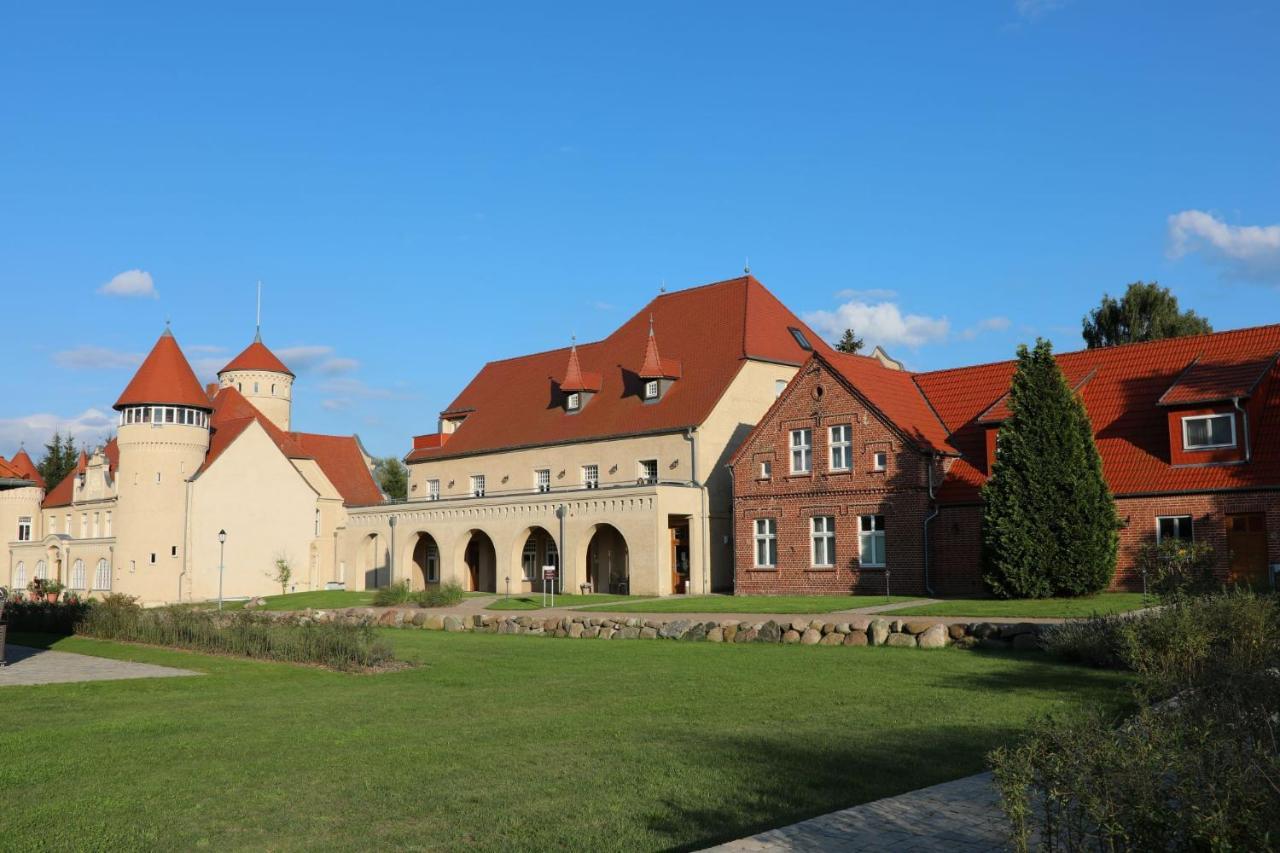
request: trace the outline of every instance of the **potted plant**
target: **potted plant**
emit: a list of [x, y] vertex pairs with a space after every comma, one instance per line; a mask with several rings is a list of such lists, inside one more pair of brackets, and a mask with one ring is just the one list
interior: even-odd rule
[[57, 581], [45, 581], [44, 588], [45, 598], [48, 603], [56, 603], [64, 589], [63, 585]]

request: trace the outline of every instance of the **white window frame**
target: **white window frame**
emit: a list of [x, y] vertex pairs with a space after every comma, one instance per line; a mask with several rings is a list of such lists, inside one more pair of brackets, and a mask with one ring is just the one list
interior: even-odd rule
[[644, 400], [656, 400], [659, 396], [659, 384], [658, 380], [646, 380], [644, 387]]
[[84, 590], [86, 587], [86, 579], [84, 563], [82, 559], [76, 559], [73, 564], [70, 575], [70, 588], [76, 590]]
[[872, 455], [872, 471], [879, 472], [887, 471], [887, 451], [874, 451]]
[[536, 538], [531, 534], [526, 540], [522, 550], [521, 560], [523, 580], [528, 581], [536, 580], [538, 576], [538, 551]]
[[440, 479], [426, 479], [427, 495], [427, 500], [432, 501], [440, 500]]
[[100, 558], [96, 566], [92, 590], [110, 591], [111, 587], [111, 574], [110, 565], [105, 558]]
[[[791, 429], [789, 433], [790, 472], [794, 474], [804, 474], [812, 472], [812, 428], [807, 428]], [[797, 459], [802, 463], [803, 467], [797, 467]]]
[[28, 585], [25, 565], [24, 561], [18, 561], [15, 566], [14, 571], [13, 583], [15, 590], [25, 590]]
[[470, 476], [470, 496], [477, 498], [484, 497], [486, 493], [486, 478], [484, 474], [474, 474]]
[[[1183, 447], [1187, 451], [1195, 451], [1210, 450], [1236, 447], [1237, 443], [1236, 426], [1236, 419], [1233, 413], [1215, 413], [1206, 415], [1184, 416], [1181, 420]], [[1207, 421], [1226, 417], [1230, 425], [1230, 441], [1226, 443], [1204, 444], [1190, 444], [1188, 424], [1194, 421]]]
[[772, 478], [771, 467], [771, 460], [762, 460], [760, 463], [759, 474], [759, 478], [763, 480], [769, 480]]
[[[754, 519], [754, 567], [762, 569], [777, 569], [777, 519], [772, 517]], [[764, 559], [760, 559], [763, 553]]]
[[775, 382], [775, 399], [783, 393], [789, 383], [788, 380], [778, 379]]
[[18, 518], [17, 525], [17, 541], [24, 542], [31, 541], [32, 533], [32, 517], [28, 516], [23, 516]]
[[648, 485], [657, 483], [659, 474], [658, 461], [655, 459], [644, 459], [637, 462], [638, 472], [637, 477], [638, 483]]
[[581, 482], [583, 487], [587, 489], [595, 489], [599, 488], [599, 468], [598, 464], [586, 464], [581, 466]]
[[1175, 541], [1195, 541], [1195, 528], [1193, 516], [1190, 514], [1155, 516], [1155, 534], [1157, 545], [1164, 541], [1161, 531], [1161, 522], [1165, 520], [1175, 520], [1180, 522], [1185, 518], [1190, 536], [1188, 540], [1181, 540], [1181, 537], [1175, 537]]
[[[811, 566], [817, 568], [833, 568], [835, 564], [835, 549], [836, 545], [835, 516], [811, 516], [810, 522]], [[819, 557], [819, 550], [824, 551], [820, 561]]]
[[35, 566], [34, 573], [34, 577], [43, 580], [48, 580], [48, 572], [46, 560], [38, 560]]
[[838, 424], [828, 427], [829, 459], [830, 470], [843, 472], [852, 471], [852, 424]]
[[551, 473], [550, 469], [535, 469], [534, 474], [534, 487], [536, 492], [543, 493], [551, 492]]
[[581, 405], [581, 397], [580, 392], [572, 392], [568, 394], [566, 401], [566, 408], [570, 411], [576, 411], [580, 409]]
[[[859, 515], [859, 565], [864, 567], [879, 568], [887, 565], [886, 531], [887, 523], [884, 515]], [[871, 519], [871, 530], [864, 530], [866, 519]], [[879, 519], [880, 529], [875, 528], [875, 519]], [[876, 542], [880, 543], [877, 550]], [[878, 561], [876, 553], [878, 549]]]

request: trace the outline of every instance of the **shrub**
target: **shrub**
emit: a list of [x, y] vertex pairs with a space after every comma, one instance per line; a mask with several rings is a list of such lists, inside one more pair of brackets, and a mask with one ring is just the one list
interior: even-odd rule
[[1044, 626], [1040, 635], [1041, 647], [1048, 653], [1070, 661], [1101, 667], [1115, 668], [1123, 666], [1123, 654], [1124, 643], [1121, 633], [1122, 625], [1129, 617], [1124, 614], [1113, 614], [1082, 620], [1072, 620], [1060, 624]]
[[73, 634], [77, 625], [93, 605], [87, 602], [75, 599], [50, 604], [45, 599], [11, 599], [3, 606], [3, 617], [12, 631], [68, 635]]
[[373, 601], [374, 606], [394, 606], [412, 603], [414, 597], [410, 584], [406, 579], [378, 589], [375, 594]]
[[447, 583], [418, 592], [415, 597], [417, 602], [420, 606], [429, 608], [454, 606], [460, 603], [466, 596], [461, 586], [456, 583]]
[[229, 614], [183, 608], [163, 608], [147, 610], [126, 603], [113, 606], [93, 606], [77, 627], [76, 634], [102, 639], [143, 643], [213, 653], [289, 662], [318, 664], [341, 670], [351, 670], [382, 665], [394, 659], [390, 647], [377, 639], [371, 626], [283, 619], [242, 611]]
[[1150, 543], [1140, 549], [1136, 558], [1136, 564], [1147, 576], [1149, 590], [1169, 600], [1194, 595], [1207, 594], [1221, 587], [1212, 573], [1217, 556], [1214, 550], [1208, 543], [1176, 540], [1166, 540], [1160, 543]]

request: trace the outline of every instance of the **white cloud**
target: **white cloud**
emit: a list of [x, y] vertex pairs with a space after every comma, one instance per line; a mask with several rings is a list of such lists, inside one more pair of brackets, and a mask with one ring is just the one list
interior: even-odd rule
[[40, 450], [55, 431], [75, 437], [78, 444], [91, 446], [101, 443], [114, 432], [118, 418], [112, 413], [91, 407], [80, 414], [69, 418], [47, 413], [39, 413], [8, 419], [0, 419], [0, 450], [10, 457], [23, 444], [32, 456], [38, 458]]
[[109, 369], [136, 368], [143, 360], [144, 356], [140, 353], [119, 352], [108, 348], [89, 345], [82, 345], [72, 349], [56, 352], [53, 356], [53, 362], [62, 367], [72, 369]]
[[133, 269], [119, 273], [99, 288], [98, 292], [106, 295], [128, 297], [143, 297], [158, 298], [158, 293], [155, 289], [153, 279], [150, 273], [139, 269]]
[[976, 338], [983, 333], [995, 331], [1002, 331], [1009, 328], [1011, 323], [1007, 317], [999, 316], [993, 316], [982, 320], [958, 333], [957, 337], [962, 340], [968, 341]]
[[833, 311], [818, 310], [804, 315], [805, 321], [830, 340], [837, 340], [846, 328], [852, 329], [869, 345], [903, 345], [913, 348], [947, 339], [950, 331], [949, 319], [913, 314], [903, 314], [896, 303], [886, 301], [876, 303], [855, 300], [842, 303]]
[[1280, 224], [1262, 226], [1254, 225], [1245, 226], [1229, 224], [1210, 213], [1198, 210], [1186, 210], [1168, 217], [1169, 256], [1176, 259], [1200, 250], [1210, 262], [1220, 264], [1228, 274], [1234, 277], [1280, 284]]
[[281, 349], [276, 352], [280, 359], [295, 372], [315, 371], [325, 375], [333, 375], [350, 372], [358, 368], [360, 363], [355, 359], [335, 356], [333, 347], [325, 345], [301, 345]]

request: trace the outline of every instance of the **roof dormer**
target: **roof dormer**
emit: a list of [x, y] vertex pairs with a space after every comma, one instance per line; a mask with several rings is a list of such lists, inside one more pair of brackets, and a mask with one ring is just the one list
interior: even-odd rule
[[565, 412], [569, 414], [574, 414], [582, 410], [594, 394], [599, 392], [601, 385], [600, 373], [584, 372], [581, 368], [576, 343], [571, 346], [568, 364], [563, 378], [558, 384]]
[[1206, 361], [1197, 355], [1156, 403], [1167, 411], [1170, 459], [1172, 465], [1196, 465], [1247, 462], [1251, 457], [1250, 412], [1255, 406], [1253, 398], [1256, 391], [1276, 362], [1276, 356], [1260, 359], [1233, 361]]
[[665, 359], [661, 357], [656, 340], [652, 315], [650, 315], [648, 335], [643, 363], [637, 374], [642, 381], [641, 396], [643, 401], [647, 403], [656, 402], [664, 397], [671, 386], [681, 375], [681, 363], [673, 359]]

